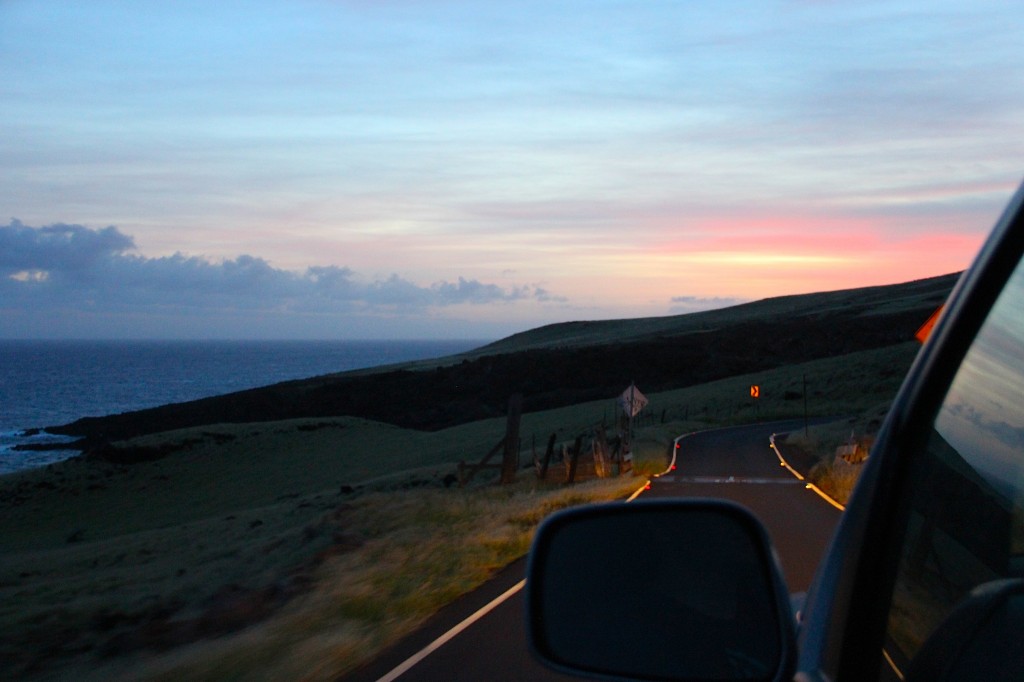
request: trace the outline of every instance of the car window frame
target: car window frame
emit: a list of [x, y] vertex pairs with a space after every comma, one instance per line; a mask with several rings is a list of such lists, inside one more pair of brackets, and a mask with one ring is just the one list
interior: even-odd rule
[[932, 425], [961, 364], [996, 300], [1024, 255], [1024, 183], [1016, 191], [970, 268], [961, 276], [929, 338], [917, 356], [880, 431], [878, 438], [808, 597], [799, 636], [801, 653], [798, 680], [876, 680], [884, 664], [883, 645], [903, 533], [893, 531], [894, 521], [901, 512], [906, 491], [913, 482], [909, 474], [911, 457], [925, 447]]
[[928, 646], [933, 637], [940, 638], [975, 588], [1020, 579], [1020, 546], [1021, 452], [1017, 447], [1000, 445], [1000, 426], [1024, 424], [1024, 412], [1017, 398], [1024, 376], [1024, 354], [1019, 324], [1024, 308], [1024, 261], [1019, 261], [966, 352], [931, 424], [927, 444], [906, 456], [913, 480], [901, 496], [901, 508], [892, 520], [892, 533], [898, 537], [899, 552], [896, 584], [904, 586], [890, 594], [890, 619], [885, 650], [887, 662], [894, 671], [919, 673], [932, 667], [920, 657], [954, 657], [959, 649], [946, 640], [938, 649]]

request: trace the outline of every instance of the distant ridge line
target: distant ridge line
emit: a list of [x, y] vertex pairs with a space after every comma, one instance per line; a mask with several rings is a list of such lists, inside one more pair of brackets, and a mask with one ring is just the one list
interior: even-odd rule
[[901, 284], [775, 298], [707, 312], [657, 318], [567, 323], [526, 332], [469, 352], [437, 359], [321, 376], [130, 413], [86, 418], [46, 431], [83, 438], [83, 450], [139, 435], [199, 425], [342, 416], [357, 417], [417, 430], [434, 431], [469, 422], [505, 416], [509, 395], [524, 395], [524, 413], [578, 404], [617, 395], [632, 381], [649, 393], [687, 387], [735, 376], [867, 350], [917, 344], [913, 336], [922, 323], [948, 298], [958, 276], [950, 275]]
[[833, 306], [880, 306], [891, 304], [894, 299], [904, 299], [909, 304], [914, 299], [938, 305], [947, 297], [962, 271], [900, 283], [803, 294], [787, 294], [705, 311], [653, 317], [552, 323], [498, 340], [466, 354], [472, 356], [545, 348], [563, 348], [678, 336], [703, 331], [726, 324], [790, 315], [808, 315]]

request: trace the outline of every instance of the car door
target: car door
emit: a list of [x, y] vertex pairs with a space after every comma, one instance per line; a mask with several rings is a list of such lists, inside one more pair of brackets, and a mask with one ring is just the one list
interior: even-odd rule
[[888, 417], [807, 602], [799, 636], [801, 652], [798, 680], [941, 679], [1024, 679], [1024, 649], [1018, 641], [1024, 624], [1024, 289], [1022, 189], [1018, 191], [972, 268], [962, 277], [930, 339], [916, 361]]

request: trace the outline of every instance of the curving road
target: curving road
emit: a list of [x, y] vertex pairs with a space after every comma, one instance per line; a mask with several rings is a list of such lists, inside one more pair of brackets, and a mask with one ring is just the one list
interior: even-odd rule
[[750, 508], [767, 528], [779, 554], [787, 584], [791, 592], [802, 592], [808, 589], [820, 558], [824, 555], [841, 512], [811, 491], [780, 464], [769, 444], [771, 434], [800, 428], [803, 422], [789, 421], [704, 432], [681, 439], [676, 470], [653, 481], [648, 497], [709, 497], [729, 499]]
[[[781, 465], [768, 444], [770, 434], [802, 427], [803, 422], [791, 421], [709, 431], [681, 438], [676, 470], [653, 481], [645, 497], [714, 497], [732, 500], [750, 508], [766, 526], [779, 553], [789, 588], [795, 593], [807, 590], [841, 513], [809, 490]], [[404, 682], [465, 681], [488, 680], [494, 682], [527, 680], [550, 681], [577, 679], [548, 671], [533, 659], [526, 646], [522, 594], [521, 590], [493, 605], [522, 581], [526, 563], [521, 560], [509, 566], [487, 585], [440, 611], [425, 627], [401, 641], [369, 665], [344, 678], [346, 682], [397, 680]], [[476, 618], [467, 626], [466, 618]]]

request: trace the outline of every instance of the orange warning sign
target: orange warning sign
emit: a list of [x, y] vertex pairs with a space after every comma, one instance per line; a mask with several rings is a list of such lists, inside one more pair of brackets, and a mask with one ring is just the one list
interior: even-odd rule
[[918, 330], [915, 334], [915, 338], [922, 344], [927, 340], [936, 322], [944, 307], [945, 306], [940, 306]]
[[750, 390], [750, 394], [752, 398], [757, 399], [760, 397], [760, 389], [759, 385], [751, 385]]

